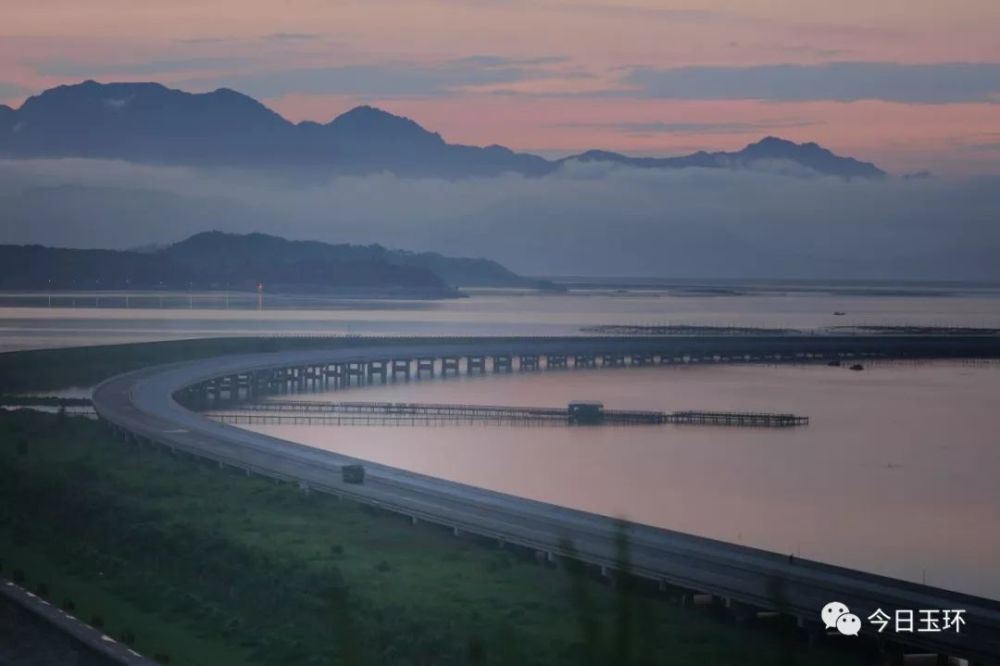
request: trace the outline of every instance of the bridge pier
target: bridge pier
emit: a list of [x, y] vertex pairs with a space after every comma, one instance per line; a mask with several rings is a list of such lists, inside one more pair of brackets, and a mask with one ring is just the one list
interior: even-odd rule
[[485, 373], [486, 369], [486, 356], [469, 356], [467, 359], [467, 371], [469, 374], [476, 373]]
[[251, 397], [256, 398], [260, 395], [262, 391], [266, 386], [265, 373], [261, 371], [254, 371], [251, 373], [250, 388], [250, 393]]
[[249, 397], [251, 393], [251, 375], [247, 373], [242, 373], [235, 376], [236, 380], [235, 387], [236, 399], [238, 400], [242, 397]]
[[612, 354], [602, 354], [602, 363], [604, 367], [612, 367], [624, 366], [625, 362], [625, 358], [624, 354], [618, 353]]
[[630, 365], [635, 366], [642, 366], [649, 365], [653, 363], [653, 354], [632, 354], [630, 358]]
[[379, 377], [384, 384], [387, 379], [389, 361], [383, 360], [373, 360], [368, 362], [367, 373], [367, 377], [369, 382], [373, 381], [375, 377]]
[[218, 402], [223, 402], [228, 391], [227, 377], [220, 377], [213, 382], [211, 389], [213, 401]]
[[691, 604], [696, 607], [707, 608], [720, 605], [720, 599], [712, 594], [694, 592], [691, 596]]
[[265, 380], [268, 392], [271, 393], [276, 393], [282, 391], [283, 373], [278, 370], [271, 370], [266, 371]]
[[232, 375], [225, 378], [224, 383], [228, 401], [234, 402], [238, 400], [239, 382], [238, 375]]
[[325, 375], [328, 381], [332, 377], [335, 388], [339, 388], [342, 386], [344, 378], [344, 365], [341, 363], [328, 364], [325, 371]]
[[392, 361], [391, 370], [392, 378], [396, 379], [397, 375], [402, 374], [408, 381], [410, 378], [410, 369], [411, 363], [409, 359], [405, 360], [399, 360], [397, 359]]
[[367, 363], [363, 361], [358, 362], [348, 362], [346, 370], [346, 384], [350, 386], [352, 379], [357, 378], [357, 383], [362, 384], [367, 373]]
[[536, 550], [534, 554], [536, 562], [540, 564], [557, 565], [557, 560], [555, 555], [552, 551], [544, 550]]
[[549, 354], [546, 359], [546, 367], [550, 369], [561, 368], [567, 368], [567, 356], [560, 354]]

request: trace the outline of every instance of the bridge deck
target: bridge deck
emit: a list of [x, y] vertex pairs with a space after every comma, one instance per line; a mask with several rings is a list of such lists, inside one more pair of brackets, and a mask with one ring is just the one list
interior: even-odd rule
[[[99, 415], [127, 436], [149, 441], [254, 473], [291, 481], [316, 490], [333, 493], [413, 517], [538, 550], [551, 556], [566, 554], [563, 539], [571, 540], [577, 557], [592, 565], [615, 567], [617, 522], [610, 518], [438, 479], [216, 423], [181, 406], [172, 396], [193, 385], [226, 376], [331, 363], [362, 362], [370, 358], [440, 358], [444, 356], [599, 353], [607, 350], [638, 353], [761, 354], [872, 355], [1000, 357], [1000, 338], [948, 336], [901, 339], [897, 336], [805, 336], [796, 338], [587, 339], [494, 339], [220, 357], [142, 370], [110, 379], [95, 390], [94, 403]], [[1000, 602], [910, 582], [783, 555], [644, 525], [628, 524], [624, 530], [630, 544], [633, 574], [760, 608], [776, 608], [775, 583], [783, 589], [781, 608], [814, 627], [819, 621], [819, 611], [831, 600], [841, 601], [862, 618], [879, 609], [891, 614], [896, 609], [965, 609], [967, 622], [960, 633], [918, 633], [877, 636], [918, 650], [965, 658], [980, 663], [1000, 664]], [[343, 483], [341, 466], [364, 463], [367, 473], [364, 485]]]

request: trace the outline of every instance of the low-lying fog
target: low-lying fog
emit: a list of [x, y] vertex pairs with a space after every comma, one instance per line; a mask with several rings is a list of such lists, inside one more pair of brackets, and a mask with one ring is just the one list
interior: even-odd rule
[[0, 162], [0, 243], [37, 243], [56, 246], [125, 248], [173, 242], [205, 229], [267, 232], [291, 238], [360, 243], [496, 259], [519, 273], [545, 275], [576, 274], [687, 277], [885, 278], [1000, 280], [1000, 176], [850, 182], [791, 171], [777, 163], [768, 171], [682, 170], [644, 170], [598, 163], [572, 163], [544, 178], [509, 176], [460, 180], [402, 179], [390, 174], [329, 178], [301, 172], [245, 172], [136, 165], [123, 162], [68, 159]]

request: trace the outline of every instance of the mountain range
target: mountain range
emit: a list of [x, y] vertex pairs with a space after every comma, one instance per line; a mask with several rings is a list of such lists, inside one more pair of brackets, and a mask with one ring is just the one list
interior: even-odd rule
[[138, 250], [67, 249], [30, 245], [0, 245], [0, 288], [23, 289], [123, 290], [128, 289], [228, 289], [252, 291], [262, 281], [269, 291], [303, 293], [374, 290], [380, 293], [429, 297], [454, 296], [459, 286], [494, 286], [551, 288], [548, 284], [519, 276], [495, 262], [483, 259], [453, 258], [434, 253], [418, 253], [390, 250], [378, 245], [331, 244], [314, 241], [294, 241], [259, 233], [241, 235], [215, 231], [200, 233], [172, 245]]
[[206, 93], [189, 93], [154, 83], [85, 83], [55, 87], [27, 99], [17, 110], [0, 104], [0, 158], [55, 158], [70, 157], [124, 160], [143, 163], [251, 168], [276, 167], [320, 168], [335, 173], [364, 174], [386, 171], [405, 177], [432, 177], [457, 178], [515, 173], [531, 177], [553, 173], [568, 161], [609, 162], [640, 168], [716, 168], [741, 169], [774, 163], [791, 164], [819, 174], [847, 178], [882, 178], [887, 174], [871, 163], [837, 155], [814, 143], [799, 144], [772, 136], [733, 152], [702, 152], [667, 158], [639, 157], [593, 150], [554, 161], [495, 145], [483, 147], [452, 144], [413, 121], [370, 106], [359, 106], [326, 123], [290, 122], [251, 97], [225, 88]]

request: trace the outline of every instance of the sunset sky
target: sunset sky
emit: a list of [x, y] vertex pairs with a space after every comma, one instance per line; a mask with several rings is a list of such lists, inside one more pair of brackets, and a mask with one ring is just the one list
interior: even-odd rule
[[923, 169], [952, 174], [1000, 173], [1000, 3], [996, 0], [706, 0], [702, 1], [490, 0], [429, 2], [424, 0], [2, 0], [0, 31], [0, 101], [13, 105], [46, 88], [91, 78], [102, 81], [156, 81], [196, 92], [228, 86], [256, 97], [291, 120], [327, 120], [359, 103], [370, 103], [414, 119], [453, 142], [504, 145], [551, 155], [596, 148], [646, 154], [671, 154], [701, 149], [734, 149], [769, 134], [821, 144], [899, 172]]

